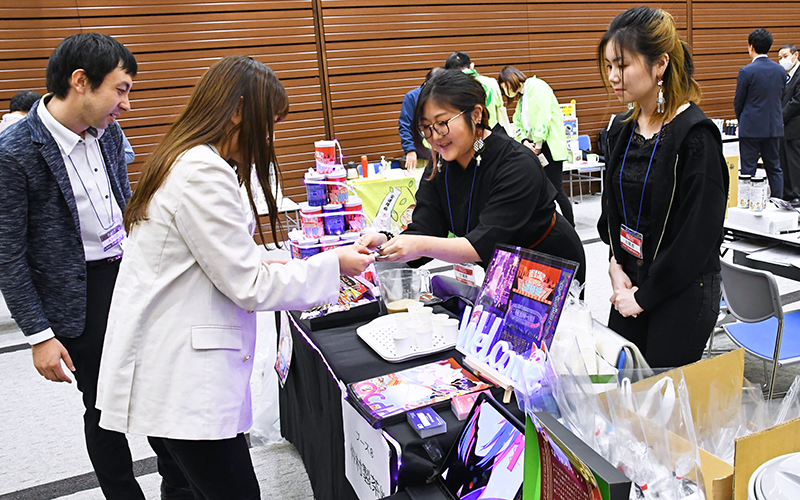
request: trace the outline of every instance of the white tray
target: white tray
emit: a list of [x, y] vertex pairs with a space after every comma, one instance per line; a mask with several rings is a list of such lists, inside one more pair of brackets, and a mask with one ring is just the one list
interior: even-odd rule
[[397, 356], [394, 345], [393, 336], [396, 332], [395, 319], [392, 315], [385, 315], [377, 318], [367, 324], [360, 327], [356, 330], [359, 337], [363, 340], [377, 353], [384, 359], [389, 362], [396, 363], [420, 357], [450, 349], [455, 347], [455, 342], [449, 343], [445, 343], [443, 337], [436, 335], [433, 336], [433, 342], [431, 348], [424, 350], [419, 349], [416, 345], [412, 346], [411, 353], [401, 356]]

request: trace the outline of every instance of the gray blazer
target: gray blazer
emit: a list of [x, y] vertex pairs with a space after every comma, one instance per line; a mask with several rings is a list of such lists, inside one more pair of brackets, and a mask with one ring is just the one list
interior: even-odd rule
[[[0, 135], [0, 290], [14, 319], [26, 336], [51, 328], [56, 335], [73, 338], [80, 336], [84, 329], [86, 306], [86, 268], [77, 207], [66, 167], [57, 143], [38, 116], [39, 99], [26, 118]], [[115, 123], [106, 129], [99, 142], [114, 195], [123, 213], [131, 193], [123, 150], [121, 128]]]

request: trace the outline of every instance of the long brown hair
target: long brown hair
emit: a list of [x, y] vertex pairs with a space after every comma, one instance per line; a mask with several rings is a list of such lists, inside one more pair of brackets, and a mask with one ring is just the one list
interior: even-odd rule
[[[202, 77], [192, 93], [186, 106], [147, 161], [141, 178], [126, 210], [123, 221], [129, 234], [136, 224], [148, 218], [147, 210], [153, 196], [164, 183], [178, 157], [195, 146], [226, 141], [238, 131], [238, 158], [253, 159], [235, 167], [240, 184], [244, 186], [263, 242], [266, 244], [252, 193], [251, 176], [253, 167], [267, 202], [272, 235], [277, 246], [278, 207], [270, 185], [270, 167], [275, 169], [275, 182], [280, 182], [280, 173], [274, 147], [274, 124], [288, 114], [288, 97], [284, 88], [272, 70], [266, 65], [246, 56], [230, 56], [217, 61]], [[241, 104], [241, 123], [230, 128], [231, 119]]]

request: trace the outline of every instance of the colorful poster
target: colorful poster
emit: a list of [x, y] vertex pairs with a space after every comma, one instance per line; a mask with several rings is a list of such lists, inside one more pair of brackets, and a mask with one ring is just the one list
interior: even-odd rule
[[479, 323], [482, 316], [488, 314], [490, 319], [484, 319], [484, 333], [491, 328], [496, 318], [502, 318], [502, 323], [485, 351], [490, 352], [495, 343], [502, 341], [507, 342], [515, 353], [522, 355], [541, 349], [543, 344], [549, 348], [574, 274], [578, 267], [577, 263], [529, 250], [505, 245], [498, 245], [487, 271], [486, 277], [470, 320], [471, 323]]

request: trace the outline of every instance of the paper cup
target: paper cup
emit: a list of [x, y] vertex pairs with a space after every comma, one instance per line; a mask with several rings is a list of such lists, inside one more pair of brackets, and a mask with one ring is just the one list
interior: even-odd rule
[[412, 320], [407, 322], [403, 324], [404, 331], [410, 334], [414, 345], [418, 345], [416, 338], [415, 332], [417, 327], [423, 326], [423, 324], [417, 321]]
[[424, 307], [423, 303], [418, 301], [412, 301], [407, 304], [407, 310], [410, 315], [412, 320], [417, 321], [418, 319], [416, 313], [417, 310], [423, 307]]
[[427, 350], [433, 348], [433, 333], [431, 325], [422, 325], [415, 328], [415, 333], [417, 341], [417, 345], [420, 350]]
[[445, 344], [454, 344], [457, 342], [458, 332], [458, 320], [452, 318], [448, 318], [442, 322], [441, 326], [443, 339]]
[[440, 313], [438, 314], [433, 314], [431, 317], [431, 324], [433, 331], [434, 336], [442, 337], [442, 322], [443, 322], [451, 317], [447, 314]]
[[431, 325], [431, 320], [433, 312], [433, 309], [429, 307], [420, 307], [415, 310], [417, 320], [426, 325]]
[[404, 312], [400, 313], [396, 313], [391, 315], [395, 320], [396, 331], [399, 333], [408, 332], [410, 331], [405, 328], [405, 324], [412, 321], [411, 316], [408, 312]]
[[396, 356], [403, 356], [407, 355], [411, 353], [413, 348], [411, 335], [406, 332], [404, 333], [396, 333], [393, 337], [395, 352]]

